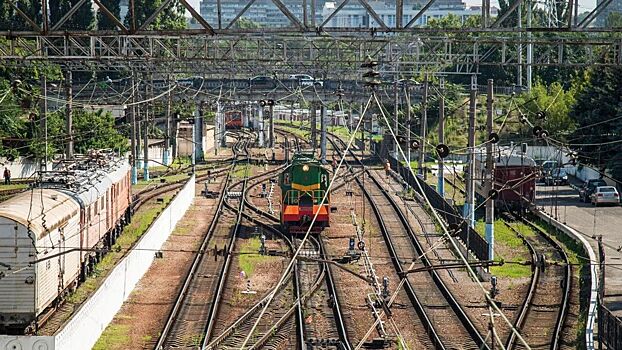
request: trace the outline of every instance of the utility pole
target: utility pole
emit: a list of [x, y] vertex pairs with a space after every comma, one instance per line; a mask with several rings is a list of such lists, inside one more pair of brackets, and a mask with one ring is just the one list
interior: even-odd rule
[[217, 100], [216, 105], [216, 114], [214, 120], [215, 120], [214, 131], [214, 146], [215, 154], [218, 155], [218, 151], [220, 146], [220, 126], [219, 128], [220, 120], [220, 115], [222, 112], [221, 104]]
[[426, 135], [427, 131], [426, 129], [427, 125], [428, 91], [428, 75], [426, 72], [424, 80], [423, 105], [422, 117], [421, 126], [421, 136], [419, 160], [419, 174], [422, 175], [424, 180], [427, 178], [427, 173], [425, 170], [425, 153]]
[[407, 84], [405, 88], [406, 105], [407, 109], [406, 114], [407, 120], [406, 124], [407, 128], [407, 157], [408, 167], [410, 167], [411, 161], [411, 144], [412, 140], [411, 135], [411, 103], [410, 86]]
[[275, 147], [274, 134], [274, 104], [270, 104], [269, 107], [270, 118], [269, 121], [269, 148], [273, 148]]
[[198, 147], [197, 146], [198, 142], [197, 131], [197, 126], [199, 122], [200, 116], [200, 110], [197, 105], [197, 107], [193, 117], [194, 121], [192, 124], [192, 143], [191, 141], [192, 147], [191, 158], [192, 172], [195, 173], [196, 169]]
[[[398, 137], [399, 133], [399, 123], [398, 112], [399, 108], [398, 93], [398, 87], [397, 74], [395, 75], [394, 90], [394, 124], [393, 129], [395, 134], [394, 149], [393, 148], [394, 153], [394, 157], [398, 162], [400, 161], [399, 152], [399, 147], [398, 143], [399, 141]], [[372, 126], [372, 132], [373, 130], [373, 124]], [[370, 146], [371, 148], [371, 143]]]
[[[169, 157], [170, 138], [171, 116], [171, 93], [169, 90], [167, 98], [166, 116], [165, 127], [165, 140], [163, 154], [162, 161], [164, 165], [168, 165]], [[170, 82], [170, 74], [167, 79], [167, 83]]]
[[477, 76], [472, 74], [471, 82], [469, 116], [468, 129], [468, 157], [467, 161], [468, 169], [466, 175], [466, 193], [467, 197], [465, 202], [463, 215], [467, 221], [469, 226], [474, 228], [475, 223], [474, 216], [474, 209], [475, 195], [474, 182], [475, 144], [475, 127], [477, 96]]
[[40, 167], [42, 171], [47, 171], [48, 159], [48, 138], [47, 115], [48, 106], [47, 103], [47, 80], [45, 74], [41, 74], [41, 84], [44, 96], [41, 107], [40, 120], [40, 127], [44, 134], [44, 143], [45, 141], [44, 156]]
[[[222, 147], [226, 147], [226, 124], [225, 117], [222, 105], [218, 104], [218, 113], [217, 115], [220, 121], [219, 126], [220, 124], [220, 130], [219, 134], [220, 146]], [[202, 112], [199, 119], [200, 124], [199, 125], [199, 134], [201, 138], [199, 141], [202, 150], [203, 133], [204, 127], [204, 120]], [[202, 153], [198, 159], [203, 160], [203, 154]]]
[[[526, 70], [527, 68], [527, 87], [530, 92], [532, 88], [532, 74], [533, 52], [533, 45], [531, 41], [532, 37], [532, 32], [528, 30], [527, 36], [528, 40], [527, 49], [527, 65]], [[532, 23], [532, 4], [531, 0], [527, 0], [527, 27], [531, 29]]]
[[[143, 140], [143, 179], [148, 182], [150, 178], [149, 175], [149, 146], [148, 142], [149, 116], [149, 106], [147, 102], [144, 105]], [[149, 89], [149, 84], [148, 84], [145, 75], [145, 99], [150, 98]]]
[[326, 106], [322, 104], [320, 108], [321, 109], [320, 118], [321, 118], [320, 123], [321, 127], [320, 142], [320, 160], [322, 164], [326, 164], [327, 143], [327, 134], [326, 115], [327, 111], [326, 110]]
[[137, 150], [136, 134], [137, 130], [136, 125], [136, 108], [135, 103], [136, 99], [135, 96], [136, 90], [135, 83], [134, 74], [132, 74], [131, 81], [132, 90], [131, 97], [131, 111], [128, 110], [126, 105], [126, 113], [130, 112], [131, 120], [131, 157], [132, 155], [131, 163], [132, 169], [131, 173], [132, 179], [131, 177], [132, 184], [137, 184], [137, 169], [136, 165], [138, 153]]
[[316, 106], [314, 102], [312, 102], [311, 105], [310, 118], [311, 116], [311, 146], [314, 151], [314, 153], [317, 146], [317, 115]]
[[[440, 76], [439, 80], [440, 84], [439, 105], [438, 137], [440, 145], [445, 143], [444, 135], [445, 113], [445, 98], [444, 94], [445, 82], [445, 78]], [[444, 198], [444, 162], [443, 158], [439, 156], [438, 159], [438, 179], [437, 190], [440, 195]]]
[[522, 80], [523, 50], [522, 41], [522, 31], [520, 31], [522, 28], [522, 4], [520, 1], [517, 10], [518, 22], [519, 34], [518, 55], [517, 78], [517, 83], [518, 87], [523, 85]]
[[259, 106], [258, 111], [258, 116], [257, 114], [259, 125], [259, 147], [262, 148], [264, 147], [264, 125], [263, 114], [264, 110], [262, 106]]
[[74, 155], [74, 149], [72, 117], [72, 98], [73, 100], [72, 91], [72, 73], [69, 69], [66, 73], [65, 84], [66, 82], [66, 95], [67, 99], [66, 106], [66, 122], [67, 138], [66, 159], [73, 159]]
[[[485, 232], [486, 240], [489, 244], [488, 257], [489, 260], [494, 260], [494, 199], [490, 198], [487, 198], [486, 203], [486, 217]], [[486, 144], [486, 164], [485, 187], [485, 193], [488, 194], [494, 189], [494, 170], [495, 164], [493, 158], [494, 144], [489, 140]], [[489, 78], [487, 89], [487, 134], [491, 135], [493, 131], [493, 110], [494, 112], [493, 80]]]

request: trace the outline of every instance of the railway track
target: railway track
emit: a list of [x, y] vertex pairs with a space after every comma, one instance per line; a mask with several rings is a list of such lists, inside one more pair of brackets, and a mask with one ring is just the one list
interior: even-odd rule
[[[241, 215], [234, 215], [229, 211], [224, 210], [227, 195], [224, 190], [220, 197], [216, 208], [214, 217], [208, 228], [203, 240], [190, 268], [156, 345], [155, 349], [188, 348], [195, 348], [202, 343], [205, 336], [211, 331], [213, 316], [217, 311], [220, 291], [230, 265], [231, 253], [236, 234], [240, 228], [241, 220]], [[226, 187], [236, 166], [235, 162], [229, 170], [223, 183], [227, 192], [233, 190], [232, 186]], [[234, 148], [234, 152], [239, 153], [246, 148], [245, 144], [237, 143]], [[209, 256], [210, 251], [219, 253], [223, 258]], [[236, 222], [233, 229], [225, 223], [230, 220]], [[244, 202], [240, 200], [239, 207], [243, 207]], [[242, 193], [245, 189], [245, 183], [242, 183]], [[245, 158], [248, 162], [248, 152]]]
[[[299, 260], [295, 265], [292, 279], [295, 294], [301, 299], [302, 308], [295, 311], [298, 325], [299, 343], [304, 343], [308, 346], [315, 347], [321, 347], [325, 349], [351, 349], [349, 342], [330, 266], [326, 263], [317, 261], [308, 261], [323, 257], [325, 250], [320, 236], [310, 236], [301, 250], [301, 256], [310, 260]], [[273, 227], [279, 224], [279, 218], [254, 205], [247, 196], [247, 208], [251, 209], [254, 214], [262, 218], [263, 225], [269, 225], [269, 230], [279, 232]], [[273, 176], [274, 172], [282, 169], [279, 167], [271, 172], [254, 178], [249, 188], [257, 186], [263, 181]], [[292, 243], [297, 249], [300, 239], [294, 239]], [[303, 313], [308, 316], [303, 318]]]
[[[438, 349], [474, 349], [489, 348], [464, 310], [450, 292], [436, 271], [409, 274], [404, 282], [404, 287], [421, 321], [421, 326], [425, 331], [429, 338], [430, 345]], [[402, 274], [408, 267], [423, 268], [432, 266], [416, 237], [414, 232], [395, 202], [371, 173], [366, 171], [371, 181], [372, 186], [364, 188], [360, 179], [356, 179], [370, 203], [380, 226], [381, 231], [391, 255], [393, 264], [398, 273]], [[329, 139], [335, 149], [343, 156], [341, 149], [346, 147], [341, 140], [331, 135]], [[408, 257], [412, 257], [413, 253], [423, 257], [412, 265], [403, 261]], [[350, 155], [359, 165], [360, 162], [354, 153], [350, 151]], [[337, 142], [342, 143], [339, 148]]]
[[[568, 313], [572, 271], [568, 257], [563, 247], [545, 232], [527, 219], [508, 213], [504, 213], [504, 224], [523, 239], [530, 252], [535, 267], [533, 271], [529, 290], [524, 302], [520, 308], [514, 325], [532, 349], [547, 349], [556, 350], [561, 348], [563, 329]], [[536, 235], [523, 236], [513, 225], [507, 222], [520, 222], [526, 225], [534, 231]], [[506, 349], [525, 349], [524, 345], [517, 341], [515, 334], [511, 333], [506, 342]]]

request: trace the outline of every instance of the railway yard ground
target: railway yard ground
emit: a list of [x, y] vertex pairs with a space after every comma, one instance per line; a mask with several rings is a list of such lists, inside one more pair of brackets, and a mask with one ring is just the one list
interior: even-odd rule
[[[397, 173], [383, 171], [383, 163], [365, 152], [366, 161], [362, 167], [360, 150], [346, 156], [339, 137], [331, 136], [330, 157], [346, 159], [330, 196], [331, 224], [319, 234], [310, 234], [291, 270], [288, 262], [301, 243], [301, 236], [284, 235], [278, 226], [284, 198], [279, 188], [279, 174], [287, 169], [286, 160], [298, 149], [309, 147], [301, 138], [307, 136], [305, 128], [279, 127], [276, 147], [267, 150], [254, 147], [252, 133], [230, 134], [218, 157], [196, 167], [197, 183], [193, 203], [162, 247], [159, 255], [99, 338], [93, 349], [239, 348], [246, 342], [254, 348], [289, 349], [299, 347], [301, 339], [308, 345], [357, 347], [405, 349], [456, 348], [466, 349], [493, 348], [492, 342], [520, 350], [523, 340], [535, 348], [575, 349], [584, 337], [590, 274], [581, 248], [565, 237], [552, 235], [548, 224], [530, 217], [501, 216], [496, 221], [495, 263], [488, 271], [477, 267], [474, 275], [462, 265], [458, 251], [464, 252], [465, 242], [452, 238], [454, 245], [447, 238], [424, 199], [412, 189], [408, 190]], [[184, 160], [175, 167], [158, 169], [150, 181], [140, 181], [131, 188], [139, 206], [111, 251], [96, 266], [95, 273], [64, 302], [39, 331], [38, 335], [53, 335], [100, 284], [112, 268], [126, 254], [190, 176], [192, 170]], [[558, 214], [570, 210], [598, 211], [596, 215], [615, 218], [618, 207], [592, 209], [585, 205], [575, 205], [574, 189], [540, 187], [540, 204], [549, 212], [550, 191], [557, 191]], [[464, 191], [456, 187], [460, 176], [449, 174], [445, 194], [458, 207], [464, 200]], [[565, 223], [580, 230], [579, 220], [567, 214]], [[490, 333], [491, 313], [495, 314], [495, 335]], [[483, 236], [483, 221], [476, 224], [476, 232]], [[437, 178], [429, 175], [427, 183], [435, 186]], [[491, 309], [491, 300], [505, 319]], [[472, 263], [478, 260], [469, 254]]]

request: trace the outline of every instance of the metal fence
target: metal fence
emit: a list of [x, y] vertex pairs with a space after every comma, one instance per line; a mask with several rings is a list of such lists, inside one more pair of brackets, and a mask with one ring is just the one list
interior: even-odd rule
[[456, 225], [460, 228], [457, 233], [458, 237], [479, 260], [488, 260], [488, 243], [472, 228], [468, 226], [463, 218], [453, 205], [448, 202], [432, 187], [423, 181], [419, 181], [423, 190], [422, 194], [420, 189], [411, 173], [409, 169], [396, 161], [393, 157], [389, 157], [391, 165], [414, 190], [428, 198], [433, 208], [436, 209], [440, 217], [449, 225]]
[[622, 350], [622, 320], [618, 317], [612, 314], [610, 310], [603, 305], [600, 305], [600, 317], [599, 321], [600, 325], [599, 328], [600, 332], [599, 337], [602, 345], [606, 345], [607, 349], [612, 350]]

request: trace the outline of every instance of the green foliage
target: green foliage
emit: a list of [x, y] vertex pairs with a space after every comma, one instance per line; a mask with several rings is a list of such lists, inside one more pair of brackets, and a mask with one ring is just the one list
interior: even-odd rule
[[83, 153], [90, 149], [112, 149], [117, 150], [123, 153], [129, 150], [127, 139], [120, 134], [115, 127], [114, 122], [114, 117], [108, 112], [100, 110], [94, 112], [80, 111], [74, 114], [74, 131], [75, 135], [74, 139], [76, 152]]
[[[153, 29], [181, 29], [186, 28], [186, 20], [184, 16], [184, 6], [176, 2], [170, 2], [156, 18], [155, 20], [148, 25], [148, 28]], [[164, 0], [134, 0], [135, 23], [136, 28], [140, 28], [162, 4]], [[129, 11], [125, 19], [125, 25], [131, 27], [131, 11]]]
[[262, 26], [260, 24], [249, 19], [245, 17], [241, 17], [234, 25], [233, 27], [235, 28], [242, 29], [254, 29], [259, 28]]
[[[548, 86], [538, 82], [533, 87], [531, 91], [523, 94], [517, 99], [517, 104], [521, 107], [521, 112], [525, 114], [534, 124], [542, 127], [557, 138], [562, 135], [573, 130], [575, 125], [574, 120], [569, 116], [570, 110], [575, 103], [576, 87], [565, 91], [561, 83], [556, 82]], [[545, 111], [546, 115], [546, 120], [538, 120], [535, 115], [540, 111]]]
[[598, 70], [593, 70], [586, 76], [587, 82], [580, 90], [576, 98], [576, 102], [570, 114], [576, 121], [577, 127], [570, 139], [571, 143], [579, 144], [575, 148], [578, 152], [581, 161], [599, 168], [607, 166], [613, 170], [614, 179], [622, 180], [622, 171], [620, 151], [621, 143], [610, 143], [622, 140], [622, 78], [622, 67], [599, 67]]
[[[97, 13], [97, 25], [98, 29], [103, 30], [109, 30], [116, 29], [116, 26], [113, 21], [109, 19], [110, 18], [99, 9]], [[120, 0], [101, 0], [102, 5], [106, 7], [115, 17], [120, 18]]]

